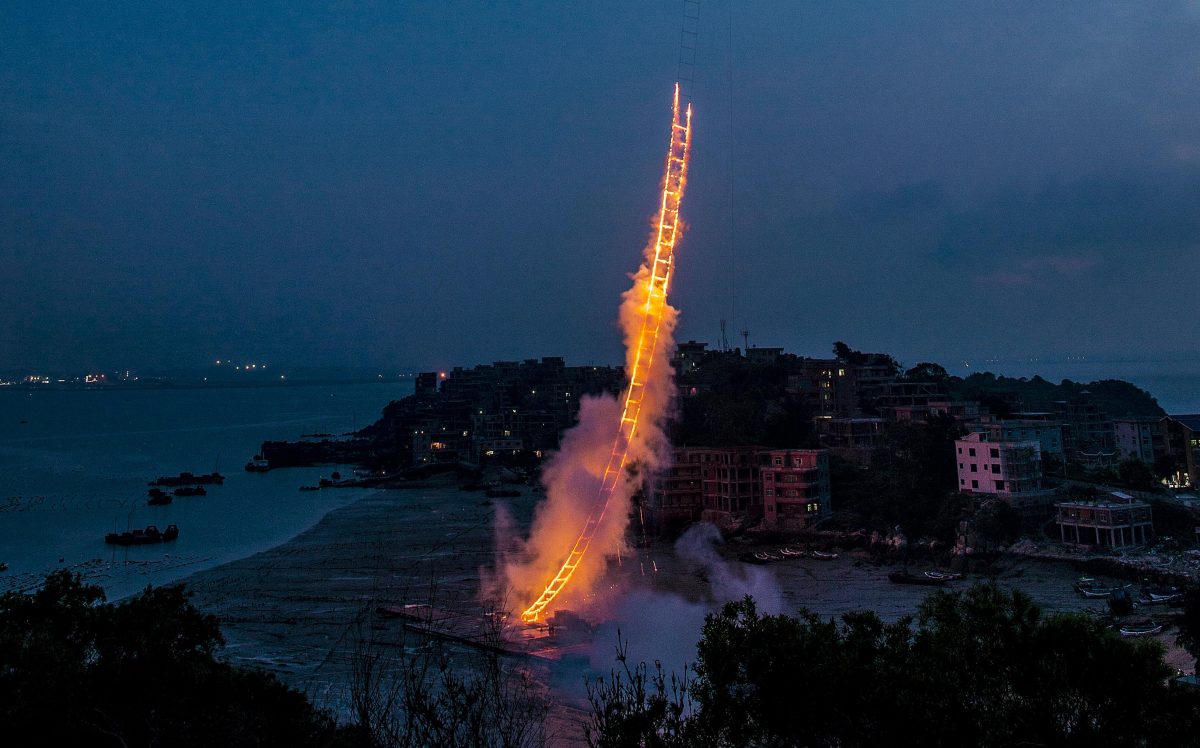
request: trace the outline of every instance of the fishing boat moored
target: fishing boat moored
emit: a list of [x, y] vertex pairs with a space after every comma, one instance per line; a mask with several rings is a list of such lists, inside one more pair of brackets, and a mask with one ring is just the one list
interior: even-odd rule
[[1148, 622], [1122, 625], [1119, 629], [1120, 636], [1128, 638], [1150, 636], [1163, 632], [1163, 624], [1152, 621]]

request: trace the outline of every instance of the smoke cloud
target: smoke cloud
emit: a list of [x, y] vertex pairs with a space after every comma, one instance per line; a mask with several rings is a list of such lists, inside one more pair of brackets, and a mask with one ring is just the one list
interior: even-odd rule
[[[578, 424], [565, 434], [559, 451], [550, 456], [542, 475], [547, 499], [537, 508], [529, 538], [499, 558], [505, 589], [514, 605], [531, 602], [554, 577], [591, 514], [605, 499], [600, 490], [605, 469], [618, 439], [622, 404], [610, 396], [583, 398]], [[627, 551], [625, 537], [630, 518], [631, 500], [646, 477], [668, 463], [670, 446], [662, 427], [672, 408], [675, 391], [673, 373], [669, 363], [678, 311], [664, 302], [650, 366], [642, 366], [646, 379], [636, 431], [627, 448], [626, 473], [618, 480], [587, 554], [556, 602], [556, 606], [582, 611], [597, 602], [593, 590], [610, 557]], [[619, 317], [627, 351], [626, 372], [632, 371], [646, 314], [655, 245], [653, 235], [630, 289], [623, 294]]]

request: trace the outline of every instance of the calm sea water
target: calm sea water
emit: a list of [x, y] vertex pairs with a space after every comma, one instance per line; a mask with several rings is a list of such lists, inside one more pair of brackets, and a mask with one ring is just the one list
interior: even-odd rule
[[[312, 432], [343, 433], [373, 421], [389, 401], [411, 393], [411, 382], [223, 389], [95, 391], [0, 391], [0, 561], [9, 563], [9, 571], [0, 574], [0, 589], [21, 588], [53, 568], [72, 567], [105, 588], [111, 598], [135, 591], [148, 583], [162, 584], [206, 568], [278, 545], [312, 525], [330, 510], [363, 497], [365, 490], [349, 489], [298, 492], [336, 467], [279, 470], [264, 474], [247, 473], [242, 468], [264, 439], [295, 439]], [[227, 478], [223, 485], [208, 487], [207, 497], [177, 497], [166, 507], [146, 506], [146, 483], [158, 476], [187, 471], [206, 473], [218, 468]], [[175, 542], [134, 548], [105, 546], [104, 533], [155, 524], [161, 529], [172, 522], [180, 527], [180, 537]]]

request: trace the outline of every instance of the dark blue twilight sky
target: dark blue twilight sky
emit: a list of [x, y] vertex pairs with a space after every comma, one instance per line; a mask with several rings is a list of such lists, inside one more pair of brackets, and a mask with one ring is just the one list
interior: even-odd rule
[[[290, 364], [440, 365], [553, 354], [578, 362], [620, 360], [614, 310], [648, 232], [666, 140], [682, 3], [664, 1], [547, 2], [56, 2], [8, 0], [0, 15], [0, 366], [182, 366], [230, 355]], [[1145, 355], [1200, 348], [1194, 293], [1200, 265], [1200, 2], [824, 2], [703, 0], [697, 74], [695, 151], [673, 300], [683, 311], [681, 338], [714, 339], [721, 319], [751, 330], [751, 343], [822, 355], [836, 337], [906, 359], [1080, 353]]]

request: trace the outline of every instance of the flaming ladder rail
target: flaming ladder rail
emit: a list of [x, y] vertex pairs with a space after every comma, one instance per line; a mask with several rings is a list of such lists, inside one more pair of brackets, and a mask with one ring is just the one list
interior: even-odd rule
[[561, 568], [534, 603], [521, 614], [524, 622], [535, 622], [565, 586], [582, 560], [603, 519], [614, 491], [620, 480], [626, 464], [628, 448], [636, 432], [647, 379], [653, 362], [673, 264], [673, 253], [679, 233], [679, 212], [685, 183], [690, 147], [691, 107], [689, 103], [682, 123], [679, 108], [679, 83], [674, 89], [672, 128], [655, 243], [655, 252], [639, 336], [625, 397], [618, 433], [598, 490], [594, 507]]

